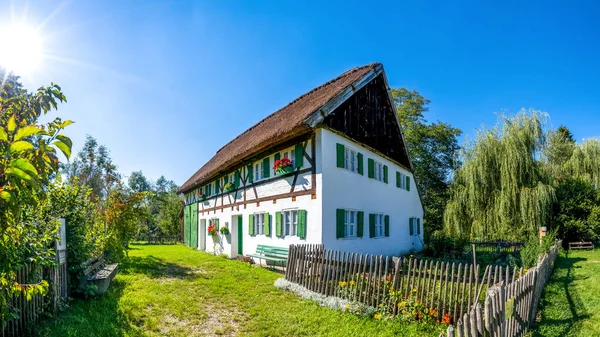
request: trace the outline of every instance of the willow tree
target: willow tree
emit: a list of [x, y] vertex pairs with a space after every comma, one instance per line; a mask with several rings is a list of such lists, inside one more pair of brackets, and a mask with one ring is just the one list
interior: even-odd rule
[[467, 144], [463, 149], [460, 155], [463, 165], [455, 171], [454, 181], [451, 185], [451, 196], [444, 213], [444, 229], [449, 235], [472, 239], [498, 239], [517, 240], [537, 231], [538, 227], [546, 224], [549, 219], [554, 198], [554, 189], [551, 183], [551, 175], [544, 169], [540, 159], [546, 140], [545, 124], [547, 118], [546, 114], [533, 110], [528, 111], [522, 110], [513, 117], [500, 116], [497, 125], [492, 128], [483, 128], [478, 131], [475, 141]]
[[600, 139], [589, 139], [575, 146], [571, 156], [564, 165], [564, 171], [571, 177], [592, 183], [596, 188], [600, 188]]

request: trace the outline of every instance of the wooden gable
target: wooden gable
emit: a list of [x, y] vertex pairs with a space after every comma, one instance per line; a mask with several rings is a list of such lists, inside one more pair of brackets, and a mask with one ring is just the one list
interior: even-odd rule
[[412, 169], [396, 114], [395, 109], [390, 101], [385, 80], [383, 74], [379, 74], [336, 108], [323, 120], [322, 125], [339, 132], [358, 142], [374, 149], [408, 169]]

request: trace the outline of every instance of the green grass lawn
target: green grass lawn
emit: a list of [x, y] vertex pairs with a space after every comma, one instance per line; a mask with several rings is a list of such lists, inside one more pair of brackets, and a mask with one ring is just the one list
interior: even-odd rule
[[104, 297], [91, 300], [73, 300], [68, 309], [57, 318], [46, 321], [39, 331], [39, 336], [222, 336], [241, 335], [272, 336], [438, 336], [441, 327], [437, 325], [409, 324], [396, 321], [380, 321], [347, 313], [343, 313], [320, 307], [312, 302], [303, 300], [293, 294], [282, 291], [273, 286], [273, 282], [282, 275], [262, 268], [210, 255], [179, 245], [133, 245], [128, 262], [119, 265], [120, 270]]
[[533, 336], [600, 336], [600, 250], [592, 251], [571, 251], [567, 255], [561, 254], [557, 259], [552, 277], [546, 288], [542, 303], [540, 324], [533, 332]]

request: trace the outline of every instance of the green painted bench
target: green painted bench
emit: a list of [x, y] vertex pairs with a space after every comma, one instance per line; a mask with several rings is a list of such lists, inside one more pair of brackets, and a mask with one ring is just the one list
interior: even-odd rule
[[255, 254], [249, 254], [248, 256], [269, 262], [270, 262], [276, 265], [281, 264], [279, 265], [284, 266], [287, 262], [289, 252], [289, 248], [278, 247], [265, 245], [258, 245]]

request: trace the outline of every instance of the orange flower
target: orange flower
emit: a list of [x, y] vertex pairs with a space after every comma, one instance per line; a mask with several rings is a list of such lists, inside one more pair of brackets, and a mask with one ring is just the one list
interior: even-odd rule
[[445, 313], [443, 317], [442, 322], [444, 324], [449, 324], [451, 320], [451, 319], [448, 313]]
[[386, 279], [387, 281], [391, 281], [391, 276], [387, 276]]

